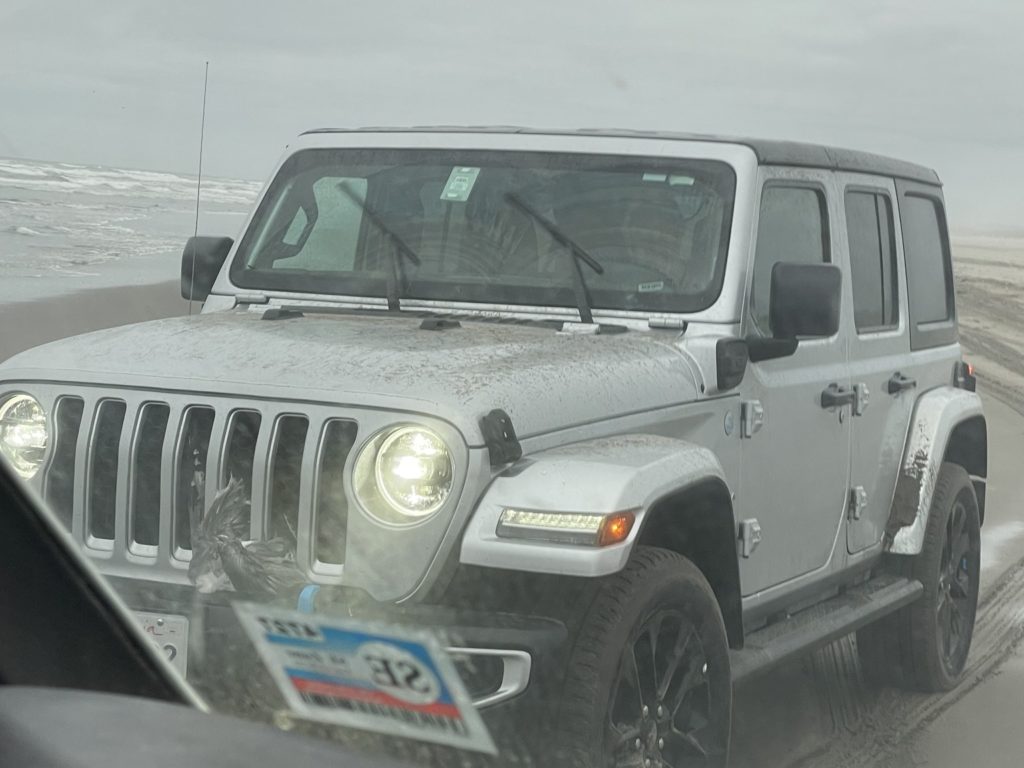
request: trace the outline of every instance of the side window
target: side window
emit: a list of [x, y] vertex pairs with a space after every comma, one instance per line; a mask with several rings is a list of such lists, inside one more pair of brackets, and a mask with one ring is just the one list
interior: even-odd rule
[[948, 246], [945, 236], [944, 221], [939, 202], [932, 198], [907, 193], [902, 199], [900, 210], [907, 272], [910, 318], [917, 325], [943, 321], [952, 319], [952, 279]]
[[824, 263], [829, 261], [828, 230], [825, 198], [821, 191], [807, 187], [781, 186], [766, 186], [762, 193], [755, 256], [751, 300], [752, 315], [759, 330], [766, 336], [769, 332], [769, 304], [772, 267], [779, 262]]
[[[317, 212], [316, 219], [300, 250], [291, 257], [277, 260], [272, 265], [276, 269], [323, 271], [352, 271], [359, 238], [362, 211], [338, 187], [344, 180], [356, 195], [365, 196], [367, 184], [366, 179], [343, 179], [335, 177], [321, 177], [311, 186]], [[303, 209], [299, 208], [282, 241], [287, 245], [296, 245], [307, 225], [307, 218]]]
[[887, 195], [869, 192], [851, 191], [845, 195], [846, 220], [850, 254], [855, 323], [858, 332], [891, 328], [898, 324], [898, 298], [893, 217], [891, 201]]

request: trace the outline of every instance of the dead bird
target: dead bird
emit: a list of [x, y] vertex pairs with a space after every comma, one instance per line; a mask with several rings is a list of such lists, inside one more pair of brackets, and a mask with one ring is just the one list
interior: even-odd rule
[[250, 533], [249, 516], [250, 503], [241, 480], [233, 477], [224, 489], [218, 492], [205, 515], [193, 532], [193, 554], [189, 569], [189, 580], [204, 594], [232, 589], [258, 598], [270, 599], [296, 591], [308, 581], [294, 560], [295, 536], [292, 530], [290, 540], [280, 536], [266, 541], [247, 542]]

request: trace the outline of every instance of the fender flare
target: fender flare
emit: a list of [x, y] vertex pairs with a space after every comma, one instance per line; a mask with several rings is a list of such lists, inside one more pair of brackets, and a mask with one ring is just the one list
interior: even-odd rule
[[[704, 447], [675, 439], [649, 434], [632, 434], [589, 440], [537, 453], [524, 459], [496, 478], [480, 501], [465, 530], [460, 553], [460, 563], [487, 567], [571, 576], [596, 577], [614, 574], [624, 568], [652, 507], [665, 496], [713, 479], [728, 488], [723, 468], [714, 453]], [[496, 531], [501, 513], [506, 508], [556, 512], [603, 513], [634, 510], [637, 518], [626, 541], [601, 548], [497, 537]]]
[[969, 419], [983, 417], [982, 400], [976, 393], [943, 385], [924, 394], [916, 402], [910, 425], [885, 536], [889, 552], [902, 555], [917, 555], [922, 548], [936, 482], [949, 442], [950, 436], [958, 425]]

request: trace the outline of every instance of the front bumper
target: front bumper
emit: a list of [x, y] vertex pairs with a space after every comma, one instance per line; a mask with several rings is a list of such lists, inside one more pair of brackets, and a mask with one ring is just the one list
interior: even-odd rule
[[[522, 754], [525, 736], [533, 745], [551, 720], [547, 715], [560, 687], [568, 648], [566, 624], [553, 619], [507, 612], [475, 612], [442, 605], [398, 605], [375, 602], [360, 590], [320, 587], [314, 599], [287, 607], [387, 624], [402, 625], [435, 632], [442, 646], [448, 649], [457, 670], [503, 755], [506, 751], [502, 743]], [[262, 720], [272, 720], [285, 706], [234, 613], [232, 602], [249, 600], [241, 593], [225, 592], [206, 595], [180, 585], [110, 577], [109, 582], [133, 610], [161, 614], [188, 616], [188, 679], [215, 710]]]

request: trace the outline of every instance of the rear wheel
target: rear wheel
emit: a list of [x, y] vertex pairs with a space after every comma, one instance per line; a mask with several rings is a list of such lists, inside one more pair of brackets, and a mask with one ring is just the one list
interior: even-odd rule
[[640, 546], [622, 572], [605, 580], [581, 627], [572, 652], [556, 727], [556, 761], [559, 765], [646, 768], [681, 768], [685, 766], [723, 766], [727, 763], [731, 712], [731, 685], [727, 639], [718, 603], [704, 576], [689, 560], [668, 550]]
[[947, 691], [959, 682], [966, 664], [974, 629], [979, 589], [980, 565], [980, 529], [978, 504], [969, 475], [960, 465], [944, 463], [939, 472], [921, 554], [899, 559], [896, 566], [906, 575], [924, 584], [924, 593], [921, 599], [881, 621], [858, 632], [857, 638], [863, 669], [876, 682], [893, 684], [924, 691]]

